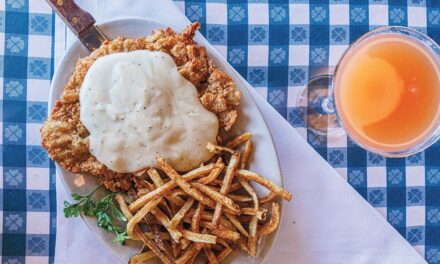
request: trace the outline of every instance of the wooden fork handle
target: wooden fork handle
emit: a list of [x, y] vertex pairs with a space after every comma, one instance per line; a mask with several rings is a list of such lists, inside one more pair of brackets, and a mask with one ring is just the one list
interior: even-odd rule
[[75, 35], [80, 36], [88, 29], [96, 23], [95, 19], [89, 13], [82, 9], [76, 4], [74, 0], [46, 0], [49, 4], [54, 10], [63, 20], [67, 24], [71, 30]]

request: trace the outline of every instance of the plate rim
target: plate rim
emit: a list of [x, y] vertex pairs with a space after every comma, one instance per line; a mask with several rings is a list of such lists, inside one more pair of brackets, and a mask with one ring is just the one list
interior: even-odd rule
[[[208, 52], [213, 53], [218, 60], [221, 60], [225, 67], [229, 68], [235, 76], [234, 81], [240, 83], [238, 86], [245, 96], [250, 98], [258, 111], [259, 114], [270, 137], [270, 142], [274, 149], [276, 163], [275, 168], [276, 172], [275, 175], [279, 175], [279, 180], [282, 187], [284, 186], [284, 180], [281, 170], [279, 157], [272, 133], [264, 116], [255, 100], [249, 91], [248, 85], [246, 85], [246, 81], [213, 46], [210, 46]], [[55, 90], [54, 83], [60, 82], [61, 77], [67, 61], [66, 61], [74, 52], [75, 47], [83, 45], [76, 38], [66, 50], [56, 66], [51, 82], [49, 91], [49, 95], [47, 104], [48, 108], [48, 116], [52, 110], [55, 103], [59, 98], [55, 98]], [[133, 21], [139, 21], [145, 23], [152, 23], [161, 24], [165, 27], [170, 27], [174, 30], [182, 31], [184, 28], [171, 23], [155, 19], [136, 16], [125, 16], [99, 22], [94, 25], [99, 26], [108, 26], [114, 23], [121, 23]], [[91, 225], [91, 221], [88, 221], [84, 215], [80, 214], [82, 220], [86, 225], [89, 230], [111, 254], [122, 263], [126, 261], [109, 246], [107, 239], [97, 233]], [[55, 162], [56, 171], [62, 183], [64, 189], [71, 200], [71, 192], [65, 179], [63, 168]], [[261, 263], [265, 263], [266, 260], [277, 240], [281, 226], [280, 224], [273, 236], [268, 252], [261, 258]], [[280, 218], [283, 219], [283, 205], [284, 201], [282, 199], [278, 199], [280, 206]], [[202, 38], [210, 45], [211, 45], [200, 32], [196, 32], [195, 38]], [[199, 43], [195, 40], [196, 43], [202, 46], [206, 46]], [[64, 90], [64, 85], [62, 91]]]

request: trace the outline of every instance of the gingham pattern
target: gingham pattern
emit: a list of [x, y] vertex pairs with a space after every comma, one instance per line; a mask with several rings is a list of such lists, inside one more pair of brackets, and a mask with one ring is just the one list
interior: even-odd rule
[[[440, 263], [440, 142], [423, 153], [404, 159], [387, 159], [363, 150], [345, 137], [332, 141], [306, 132], [304, 118], [304, 106], [295, 105], [297, 95], [308, 78], [327, 72], [328, 66], [333, 66], [349, 43], [368, 30], [381, 25], [408, 25], [427, 33], [440, 42], [440, 2], [420, 0], [396, 1], [318, 1], [237, 1], [206, 0], [202, 1], [180, 1], [176, 2], [191, 20], [198, 20], [203, 23], [202, 32], [228, 60], [308, 141], [363, 196], [431, 263]], [[0, 162], [1, 169], [0, 192], [0, 253], [1, 263], [53, 263], [56, 225], [55, 172], [54, 167], [39, 144], [39, 128], [47, 113], [46, 105], [50, 81], [53, 71], [53, 25], [54, 17], [46, 3], [39, 0], [1, 0], [0, 5], [0, 79], [0, 100], [1, 132], [0, 143], [2, 147]]]
[[2, 147], [0, 162], [1, 169], [0, 190], [0, 235], [1, 263], [44, 263], [53, 262], [55, 240], [56, 220], [55, 173], [53, 164], [40, 145], [39, 130], [41, 124], [47, 115], [47, 99], [53, 68], [52, 62], [53, 16], [49, 7], [41, 1], [8, 0], [0, 2], [0, 84], [0, 113], [1, 121], [0, 126], [1, 132], [0, 143]]

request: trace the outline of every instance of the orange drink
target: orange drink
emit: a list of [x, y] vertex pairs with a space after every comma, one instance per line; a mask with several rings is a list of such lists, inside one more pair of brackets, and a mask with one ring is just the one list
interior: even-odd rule
[[382, 152], [396, 152], [403, 151], [418, 144], [431, 135], [437, 127], [440, 99], [440, 75], [437, 57], [423, 42], [402, 34], [387, 33], [389, 34], [379, 34], [366, 38], [350, 48], [345, 54], [337, 67], [334, 77], [333, 90], [336, 108], [340, 121], [348, 134], [358, 143], [364, 147]]

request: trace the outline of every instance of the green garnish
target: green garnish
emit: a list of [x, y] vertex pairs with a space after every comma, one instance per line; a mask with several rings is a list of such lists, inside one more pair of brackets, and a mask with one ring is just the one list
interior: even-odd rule
[[64, 201], [64, 214], [66, 218], [73, 217], [78, 217], [82, 213], [87, 216], [93, 217], [97, 217], [98, 226], [102, 228], [108, 232], [115, 233], [116, 237], [113, 241], [122, 244], [124, 244], [126, 240], [130, 239], [126, 232], [125, 228], [121, 227], [114, 223], [114, 219], [125, 222], [127, 221], [127, 219], [115, 203], [114, 199], [113, 199], [116, 193], [112, 193], [108, 194], [100, 200], [96, 201], [92, 199], [95, 193], [100, 188], [98, 187], [85, 197], [74, 192], [71, 196], [75, 202], [71, 203], [67, 201]]

